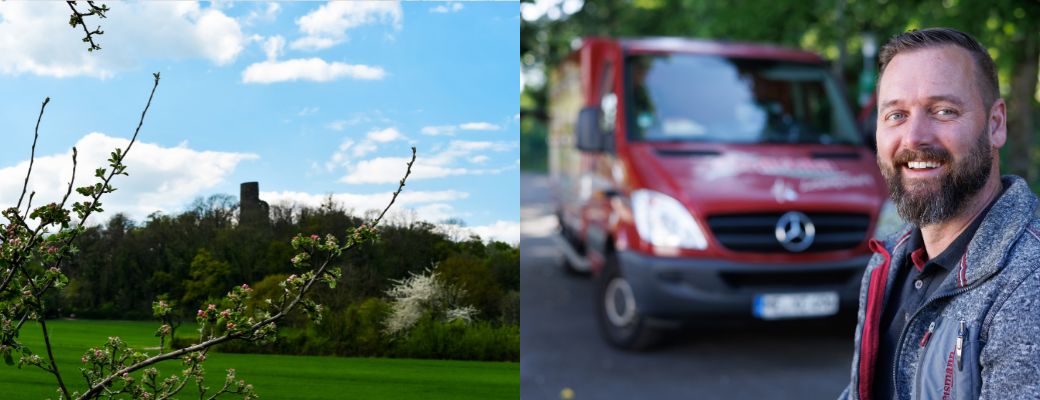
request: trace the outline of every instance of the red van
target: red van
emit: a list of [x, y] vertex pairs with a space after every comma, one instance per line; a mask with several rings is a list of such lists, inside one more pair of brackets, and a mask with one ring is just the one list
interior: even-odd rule
[[823, 317], [856, 307], [861, 276], [870, 256], [867, 240], [895, 231], [902, 223], [890, 201], [872, 152], [864, 144], [855, 119], [825, 62], [814, 53], [768, 46], [670, 38], [613, 39], [584, 39], [570, 57], [550, 73], [550, 167], [561, 230], [558, 238], [570, 269], [592, 272], [598, 285], [596, 307], [605, 339], [619, 348], [640, 349], [654, 345], [662, 329], [686, 319], [738, 316], [772, 319]]

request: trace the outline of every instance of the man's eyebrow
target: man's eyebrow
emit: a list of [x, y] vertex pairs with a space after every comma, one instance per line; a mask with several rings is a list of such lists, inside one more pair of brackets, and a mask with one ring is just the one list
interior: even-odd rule
[[957, 106], [964, 106], [965, 102], [958, 97], [954, 95], [938, 95], [934, 96], [927, 97], [930, 102], [948, 102], [953, 104]]
[[881, 104], [879, 108], [881, 110], [887, 109], [888, 108], [901, 102], [900, 101], [899, 99], [891, 99], [893, 100], [888, 100], [882, 103]]
[[[965, 103], [962, 99], [954, 95], [936, 95], [927, 97], [928, 103], [943, 102], [947, 102], [959, 107], [963, 107]], [[903, 100], [899, 99], [893, 99], [882, 102], [879, 109], [883, 110], [894, 105], [898, 104]]]

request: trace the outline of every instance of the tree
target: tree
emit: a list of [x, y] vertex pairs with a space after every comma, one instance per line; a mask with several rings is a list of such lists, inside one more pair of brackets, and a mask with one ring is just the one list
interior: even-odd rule
[[190, 266], [190, 280], [184, 282], [184, 294], [182, 302], [186, 304], [199, 304], [211, 298], [216, 298], [220, 296], [222, 291], [231, 286], [230, 281], [232, 266], [225, 261], [215, 260], [209, 251], [204, 248], [198, 251]]

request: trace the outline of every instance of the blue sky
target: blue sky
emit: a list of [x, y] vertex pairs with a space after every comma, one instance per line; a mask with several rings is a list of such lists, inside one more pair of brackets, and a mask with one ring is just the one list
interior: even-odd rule
[[28, 161], [34, 125], [43, 98], [51, 96], [41, 127], [32, 183], [39, 203], [58, 200], [70, 175], [71, 146], [77, 146], [80, 154], [79, 183], [84, 185], [111, 150], [129, 140], [151, 87], [151, 72], [161, 71], [163, 77], [140, 137], [127, 162], [130, 175], [115, 182], [120, 189], [106, 202], [106, 215], [121, 211], [140, 221], [153, 212], [180, 213], [197, 197], [221, 193], [237, 196], [240, 182], [260, 181], [261, 198], [273, 204], [316, 204], [329, 194], [358, 214], [386, 203], [400, 178], [412, 145], [420, 155], [399, 205], [400, 217], [439, 222], [452, 217], [463, 220], [469, 231], [514, 243], [519, 239], [518, 55], [520, 11], [516, 3], [343, 2], [331, 3], [190, 2], [112, 3], [107, 20], [87, 19], [92, 28], [101, 23], [100, 52], [87, 53], [82, 30], [69, 29], [68, 8], [64, 3], [4, 2], [0, 4], [0, 121], [4, 141], [0, 159], [0, 206], [15, 204]]

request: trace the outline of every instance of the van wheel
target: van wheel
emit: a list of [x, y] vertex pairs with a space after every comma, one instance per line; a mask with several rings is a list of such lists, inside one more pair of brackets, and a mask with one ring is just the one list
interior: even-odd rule
[[648, 318], [640, 313], [631, 284], [621, 273], [616, 255], [612, 254], [607, 257], [607, 262], [597, 282], [596, 301], [601, 331], [607, 341], [615, 347], [626, 350], [643, 350], [651, 348], [659, 343], [662, 335], [659, 329], [649, 326]]

